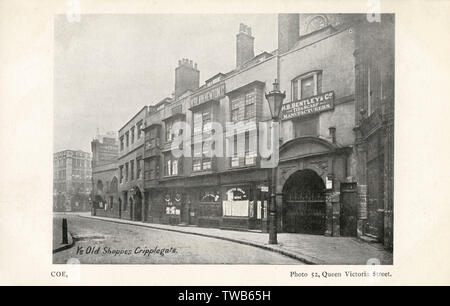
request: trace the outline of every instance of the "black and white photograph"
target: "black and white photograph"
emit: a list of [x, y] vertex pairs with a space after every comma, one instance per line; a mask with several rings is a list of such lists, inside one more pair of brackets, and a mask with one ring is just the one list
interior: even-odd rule
[[74, 259], [82, 264], [256, 264], [393, 265], [394, 186], [393, 182], [394, 138], [395, 14], [281, 13], [276, 14], [228, 15], [224, 14], [100, 15], [54, 16], [54, 71], [53, 264], [63, 264]]
[[[450, 78], [450, 1], [434, 0], [226, 0], [0, 0], [0, 273], [0, 286], [148, 286], [145, 302], [203, 304], [236, 302], [277, 303], [280, 297], [301, 304], [301, 290], [310, 295], [309, 286], [421, 286], [450, 285], [450, 244], [449, 131], [450, 105], [447, 101]], [[69, 296], [79, 296], [77, 289]]]

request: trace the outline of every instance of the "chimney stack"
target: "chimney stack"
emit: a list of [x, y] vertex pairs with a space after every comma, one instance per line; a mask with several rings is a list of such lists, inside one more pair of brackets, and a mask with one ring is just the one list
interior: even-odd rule
[[285, 53], [291, 49], [299, 39], [299, 14], [278, 14], [278, 50], [279, 54]]
[[178, 66], [175, 70], [175, 99], [182, 95], [185, 91], [190, 90], [195, 90], [199, 88], [200, 74], [199, 70], [197, 68], [197, 63], [193, 63], [193, 61], [188, 59], [182, 59], [178, 61]]
[[239, 29], [239, 33], [236, 36], [236, 67], [240, 66], [247, 61], [254, 57], [254, 38], [251, 32], [251, 28], [241, 22]]

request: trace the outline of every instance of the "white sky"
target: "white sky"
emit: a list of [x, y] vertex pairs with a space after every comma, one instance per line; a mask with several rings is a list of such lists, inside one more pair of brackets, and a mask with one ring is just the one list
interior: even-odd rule
[[90, 152], [90, 143], [98, 128], [101, 135], [111, 130], [116, 131], [120, 128], [145, 105], [155, 104], [172, 93], [174, 89], [174, 71], [180, 58], [188, 58], [197, 63], [200, 71], [200, 83], [219, 72], [227, 72], [235, 68], [236, 37], [241, 21], [251, 27], [255, 42], [255, 54], [276, 49], [277, 41], [277, 15], [208, 15], [82, 15], [79, 23], [69, 23], [64, 15], [55, 16], [54, 114], [54, 152], [66, 149], [79, 149]]

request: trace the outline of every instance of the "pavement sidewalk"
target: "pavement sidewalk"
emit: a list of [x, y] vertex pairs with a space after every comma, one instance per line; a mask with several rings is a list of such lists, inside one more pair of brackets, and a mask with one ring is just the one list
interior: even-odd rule
[[221, 239], [253, 246], [280, 253], [287, 256], [297, 259], [308, 264], [356, 265], [361, 265], [378, 261], [382, 264], [393, 264], [393, 258], [392, 253], [385, 249], [380, 243], [367, 242], [357, 238], [351, 237], [329, 237], [317, 235], [313, 235], [290, 233], [278, 233], [278, 245], [268, 245], [268, 234], [259, 232], [226, 230], [214, 228], [205, 228], [193, 226], [167, 225], [141, 222], [112, 218], [92, 216], [88, 213], [80, 213], [79, 216], [83, 217], [124, 224], [129, 224], [156, 229], [171, 231], [208, 237]]

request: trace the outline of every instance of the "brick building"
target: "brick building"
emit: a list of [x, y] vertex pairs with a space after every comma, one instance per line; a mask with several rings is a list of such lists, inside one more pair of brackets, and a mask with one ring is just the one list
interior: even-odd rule
[[53, 211], [89, 211], [89, 196], [91, 192], [91, 178], [92, 174], [91, 167], [91, 158], [89, 153], [78, 150], [65, 150], [53, 154], [53, 167], [54, 171], [53, 180]]
[[[275, 78], [286, 95], [282, 109], [279, 157], [276, 186], [278, 220], [278, 231], [318, 234], [333, 236], [356, 236], [374, 238], [392, 249], [393, 215], [394, 24], [393, 15], [381, 15], [381, 22], [370, 22], [363, 14], [280, 14], [278, 26], [278, 49], [254, 55], [254, 39], [250, 27], [241, 24], [236, 39], [236, 68], [226, 73], [219, 72], [199, 85], [199, 68], [189, 59], [181, 60], [175, 72], [175, 95], [149, 107], [145, 107], [120, 130], [121, 150], [119, 157], [120, 180], [119, 189], [123, 205], [121, 217], [144, 221], [266, 231], [271, 178], [271, 169], [266, 166], [270, 158], [261, 153], [266, 137], [258, 124], [271, 122], [271, 114], [264, 94], [271, 90]], [[145, 131], [139, 142], [130, 145], [132, 128]], [[211, 154], [222, 148], [226, 154]], [[185, 154], [174, 154], [174, 147]], [[142, 168], [143, 159], [144, 176], [140, 175]], [[181, 129], [179, 122], [187, 123]], [[181, 143], [176, 142], [181, 138], [186, 140]]]

